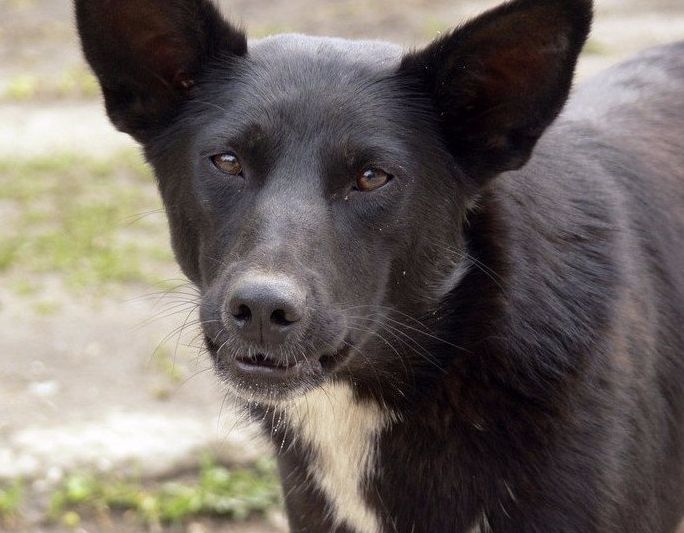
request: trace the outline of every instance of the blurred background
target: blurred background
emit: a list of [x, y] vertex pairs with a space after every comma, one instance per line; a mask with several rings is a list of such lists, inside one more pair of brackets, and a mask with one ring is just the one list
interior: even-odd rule
[[[186, 283], [172, 259], [165, 220], [152, 176], [132, 142], [109, 125], [102, 108], [97, 84], [82, 60], [75, 33], [69, 0], [0, 0], [0, 399], [0, 531], [103, 531], [276, 532], [285, 530], [270, 450], [230, 406], [203, 353], [195, 319], [195, 290]], [[498, 2], [494, 0], [342, 0], [314, 2], [310, 0], [221, 0], [223, 12], [246, 27], [252, 39], [283, 31], [392, 40], [409, 47], [421, 45], [448, 28]], [[580, 64], [579, 75], [582, 79], [645, 47], [684, 39], [684, 0], [597, 0], [597, 22]]]

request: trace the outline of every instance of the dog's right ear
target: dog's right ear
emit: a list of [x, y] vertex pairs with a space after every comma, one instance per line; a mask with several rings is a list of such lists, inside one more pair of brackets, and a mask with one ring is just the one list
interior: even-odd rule
[[77, 23], [84, 53], [101, 84], [108, 115], [117, 128], [142, 141], [155, 129], [168, 123], [181, 102], [191, 95], [197, 76], [213, 59], [243, 56], [247, 51], [246, 36], [224, 20], [209, 0], [75, 0]]

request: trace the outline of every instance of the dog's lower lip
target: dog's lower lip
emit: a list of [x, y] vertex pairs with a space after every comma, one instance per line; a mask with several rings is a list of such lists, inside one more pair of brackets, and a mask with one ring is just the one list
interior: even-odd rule
[[278, 361], [261, 354], [257, 354], [253, 356], [238, 356], [235, 363], [243, 369], [248, 370], [260, 369], [275, 372], [284, 372], [298, 365], [299, 361]]

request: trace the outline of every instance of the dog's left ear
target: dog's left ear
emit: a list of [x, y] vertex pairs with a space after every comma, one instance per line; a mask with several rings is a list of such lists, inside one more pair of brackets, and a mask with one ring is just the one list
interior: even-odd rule
[[438, 39], [423, 50], [404, 56], [398, 75], [430, 97], [448, 148], [459, 164], [471, 178], [482, 184], [498, 173], [519, 168], [527, 162], [539, 137], [557, 116], [565, 103], [570, 89], [578, 56], [589, 33], [592, 17], [592, 0], [516, 0], [494, 9], [447, 35]]

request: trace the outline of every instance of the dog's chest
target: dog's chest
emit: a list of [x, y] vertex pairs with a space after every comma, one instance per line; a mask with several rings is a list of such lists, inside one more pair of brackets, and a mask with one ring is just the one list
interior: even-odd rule
[[381, 531], [380, 519], [367, 504], [364, 497], [364, 483], [373, 469], [377, 459], [377, 444], [381, 431], [392, 421], [392, 415], [375, 404], [358, 402], [348, 385], [335, 384], [311, 392], [295, 401], [286, 411], [286, 415], [295, 432], [295, 438], [301, 441], [309, 452], [308, 469], [309, 476], [325, 494], [329, 504], [331, 516], [336, 525], [344, 524], [360, 533], [377, 533]]

